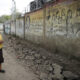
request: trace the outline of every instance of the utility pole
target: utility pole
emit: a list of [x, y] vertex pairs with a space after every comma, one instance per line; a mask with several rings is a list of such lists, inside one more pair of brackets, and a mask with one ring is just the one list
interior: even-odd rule
[[16, 2], [13, 0], [12, 1], [12, 12], [11, 10], [12, 14], [12, 20], [16, 20]]
[[12, 12], [11, 10], [12, 14], [12, 21], [14, 25], [15, 29], [15, 33], [14, 33], [16, 36], [16, 4], [15, 0], [12, 0]]

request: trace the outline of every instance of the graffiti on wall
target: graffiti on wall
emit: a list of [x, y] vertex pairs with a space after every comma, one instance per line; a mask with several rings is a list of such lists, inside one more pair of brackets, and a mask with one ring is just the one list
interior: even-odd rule
[[75, 19], [80, 21], [80, 16], [79, 18], [80, 14], [80, 6], [79, 8], [80, 4], [80, 1], [76, 3], [74, 0], [72, 3], [66, 5], [62, 5], [66, 2], [62, 3], [58, 4], [59, 5], [52, 6], [52, 5], [46, 8], [46, 35], [49, 36], [51, 35], [51, 37], [54, 35], [58, 35], [56, 34], [61, 35], [65, 35], [63, 36], [68, 35], [68, 36], [71, 35], [72, 37], [73, 34], [77, 34], [78, 31], [80, 31], [79, 24], [80, 26], [80, 22], [76, 21], [75, 20]]
[[30, 13], [30, 14], [26, 16], [26, 34], [30, 34], [40, 36], [42, 36], [43, 28], [43, 10], [39, 10], [41, 11], [37, 11], [33, 13]]
[[68, 36], [76, 35], [80, 30], [79, 26], [80, 24], [80, 6], [79, 8], [80, 4], [80, 1], [75, 1], [71, 0], [73, 1], [67, 0], [69, 1], [65, 1], [62, 3], [60, 3], [56, 5], [51, 5], [47, 7], [46, 8], [46, 12], [43, 11], [44, 9], [39, 10], [35, 12], [33, 12], [27, 15], [26, 18], [26, 34], [42, 35], [43, 31], [43, 17], [44, 19], [43, 14], [47, 15], [46, 16], [45, 21], [46, 21], [45, 26], [46, 24], [46, 30], [45, 28], [46, 32], [46, 36], [51, 37], [55, 35]]
[[[38, 42], [41, 38], [45, 37], [45, 36], [49, 38], [50, 36], [50, 39], [54, 37], [52, 36], [64, 36], [71, 37], [80, 36], [80, 1], [78, 0], [65, 0], [64, 2], [54, 5], [48, 5], [48, 6], [34, 12], [27, 13], [25, 16], [25, 23], [23, 19], [23, 21], [19, 20], [16, 23], [17, 29], [16, 33], [17, 31], [17, 35], [21, 35], [18, 33], [22, 33], [19, 31], [23, 31], [24, 26], [25, 24], [25, 30], [22, 34], [24, 35], [25, 32], [25, 38], [29, 39], [30, 40], [34, 41], [35, 38], [36, 42]], [[15, 22], [13, 21], [11, 21], [11, 33], [14, 34], [15, 34]]]

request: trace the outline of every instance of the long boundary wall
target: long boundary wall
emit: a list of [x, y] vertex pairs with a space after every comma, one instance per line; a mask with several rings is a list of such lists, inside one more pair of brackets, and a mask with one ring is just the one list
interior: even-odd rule
[[[80, 0], [63, 0], [65, 1], [52, 3], [47, 4], [42, 8], [38, 10], [31, 12], [25, 14], [23, 19], [23, 21], [21, 17], [21, 21], [22, 20], [20, 23], [20, 19], [18, 19], [15, 21], [11, 21], [11, 34], [15, 34], [20, 37], [24, 38], [25, 37], [25, 39], [29, 40], [36, 43], [43, 43], [47, 40], [49, 39], [51, 40], [55, 37], [57, 36], [62, 37], [60, 36], [73, 38], [75, 37], [79, 37], [80, 35]], [[22, 37], [23, 35], [24, 37]], [[20, 27], [22, 28], [19, 28]]]
[[80, 23], [80, 1], [78, 0], [66, 0], [60, 3], [54, 3], [54, 4], [52, 3], [48, 4], [43, 8], [39, 10], [32, 12], [26, 14], [25, 17], [25, 24], [26, 22], [25, 26], [26, 24], [25, 29], [25, 36], [28, 40], [32, 40], [32, 41], [34, 40], [36, 42], [43, 41], [43, 39], [55, 37], [53, 36], [61, 36], [72, 37], [76, 37], [80, 36], [80, 27], [79, 29]]

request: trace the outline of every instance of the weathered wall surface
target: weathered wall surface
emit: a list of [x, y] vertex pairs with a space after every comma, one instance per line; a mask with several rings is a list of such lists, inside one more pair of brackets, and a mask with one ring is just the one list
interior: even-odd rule
[[80, 34], [80, 0], [68, 0], [64, 1], [64, 2], [52, 5], [46, 6], [46, 7], [45, 13], [46, 12], [45, 16], [46, 14], [45, 19], [45, 46], [49, 49], [55, 52], [56, 53], [60, 53], [67, 56], [69, 55], [70, 56], [76, 56], [77, 58], [80, 57], [80, 53], [78, 52], [80, 52], [79, 48], [80, 48], [79, 40], [80, 40], [79, 38]]
[[14, 35], [16, 34], [16, 30], [15, 25], [16, 27], [16, 22], [15, 21], [11, 21], [11, 34]]
[[46, 8], [46, 36], [48, 37], [52, 37], [54, 35], [64, 35], [65, 36], [66, 35], [70, 37], [78, 35], [76, 36], [79, 36], [79, 34], [78, 34], [80, 30], [79, 26], [80, 28], [80, 1], [78, 0], [75, 1], [71, 0], [67, 0], [63, 2], [56, 5], [51, 5], [47, 7]]
[[3, 30], [3, 23], [0, 23], [0, 30]]
[[3, 33], [4, 28], [3, 27], [3, 23], [0, 23], [0, 32]]
[[25, 24], [26, 22], [25, 27], [25, 38], [29, 39], [27, 40], [33, 40], [31, 41], [35, 40], [35, 42], [40, 42], [42, 38], [43, 32], [43, 10], [41, 8], [41, 10], [28, 14], [25, 16]]
[[[18, 18], [15, 23], [15, 21], [11, 21], [11, 33], [13, 34], [17, 33], [18, 36], [21, 36], [19, 35], [23, 36], [24, 34], [25, 33], [25, 38], [29, 40], [33, 40], [31, 41], [35, 40], [35, 42], [39, 42], [42, 41], [43, 37], [50, 38], [54, 37], [55, 36], [64, 36], [73, 37], [80, 36], [80, 26], [79, 28], [80, 24], [80, 1], [78, 0], [66, 0], [60, 3], [54, 3], [54, 4], [52, 3], [48, 5], [47, 5], [43, 8], [33, 12], [27, 13], [25, 16], [25, 32], [24, 31], [23, 33], [24, 23], [24, 18], [22, 21], [22, 18], [18, 20]], [[15, 29], [17, 28], [17, 30]], [[16, 25], [16, 28], [15, 27]], [[20, 33], [22, 34], [19, 34]]]
[[[25, 14], [24, 23], [25, 23], [23, 26], [23, 22], [21, 19], [21, 23], [17, 18], [15, 25], [15, 22], [11, 22], [11, 34], [16, 34], [16, 35], [21, 37], [22, 35], [25, 36], [25, 40], [26, 39], [33, 42], [34, 43], [38, 43], [43, 45], [49, 49], [55, 52], [56, 53], [62, 53], [66, 55], [70, 54], [68, 55], [72, 56], [73, 55], [77, 57], [80, 57], [80, 45], [79, 47], [80, 43], [80, 38], [79, 40], [80, 32], [80, 0], [65, 0], [62, 2], [57, 2], [59, 3], [55, 2], [54, 4], [52, 3], [46, 5], [41, 9]], [[24, 33], [23, 31], [24, 28]], [[15, 26], [16, 24], [16, 28]]]
[[62, 54], [67, 56], [69, 54], [70, 56], [74, 55], [75, 56], [80, 57], [79, 50], [79, 39], [77, 39], [80, 35], [80, 0], [66, 0], [60, 3], [54, 3], [54, 4], [52, 3], [45, 6], [44, 7], [44, 8], [33, 12], [27, 13], [25, 16], [25, 22], [26, 24], [25, 29], [26, 27], [25, 32], [26, 39], [27, 39], [33, 42], [42, 44], [43, 45], [49, 49], [55, 52], [55, 53], [59, 53], [58, 52]]
[[[11, 26], [9, 22], [7, 22], [4, 24], [5, 26], [4, 25], [5, 31], [6, 34], [10, 34], [11, 30]], [[5, 24], [6, 24], [7, 25], [5, 25]]]
[[24, 19], [22, 18], [18, 19], [16, 21], [16, 35], [20, 37], [20, 38], [24, 38]]
[[65, 0], [64, 2], [52, 4], [48, 5], [43, 9], [33, 12], [26, 14], [25, 19], [26, 26], [24, 27], [26, 27], [25, 31], [26, 37], [27, 39], [31, 40], [35, 39], [34, 40], [37, 42], [44, 37], [47, 38], [51, 38], [51, 39], [55, 36], [62, 36], [73, 37], [80, 36], [79, 32], [80, 30], [79, 26], [80, 26], [80, 2], [79, 0], [73, 1], [75, 0]]

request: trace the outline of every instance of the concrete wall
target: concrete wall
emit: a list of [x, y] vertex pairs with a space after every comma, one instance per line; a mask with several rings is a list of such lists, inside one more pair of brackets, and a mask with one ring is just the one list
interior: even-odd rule
[[[16, 20], [16, 22], [14, 21], [9, 22], [11, 23], [11, 34], [15, 34], [21, 38], [31, 41], [34, 43], [39, 44], [43, 46], [49, 50], [53, 51], [55, 53], [61, 53], [62, 55], [74, 57], [75, 56], [78, 58], [76, 59], [80, 59], [80, 0], [65, 0], [61, 2], [55, 2], [54, 4], [52, 3], [46, 5], [41, 9], [25, 14], [24, 19], [21, 18]], [[5, 25], [7, 25], [6, 23]], [[26, 24], [23, 24], [24, 23]]]
[[[25, 38], [32, 41], [34, 40], [35, 42], [39, 43], [43, 41], [43, 39], [49, 38], [53, 38], [55, 36], [59, 36], [74, 37], [79, 37], [80, 35], [80, 26], [79, 28], [80, 24], [80, 1], [78, 0], [64, 0], [64, 1], [57, 3], [58, 2], [48, 4], [46, 5], [41, 9], [25, 14], [25, 21], [24, 23], [24, 19], [21, 18], [16, 20], [16, 23], [15, 21], [11, 21], [11, 33], [13, 34], [17, 34], [18, 36], [22, 35], [20, 36], [24, 36], [24, 32], [25, 34]], [[24, 24], [25, 26], [25, 32], [24, 29]]]
[[3, 30], [3, 23], [0, 23], [0, 30]]
[[0, 23], [0, 32], [3, 32], [3, 23]]
[[[62, 0], [62, 2], [60, 1], [61, 2], [50, 3], [46, 5], [41, 9], [25, 14], [25, 21], [24, 23], [24, 19], [21, 18], [16, 20], [16, 23], [15, 21], [11, 21], [11, 34], [16, 34], [16, 35], [21, 37], [24, 36], [26, 36], [24, 37], [29, 40], [32, 41], [34, 40], [34, 42], [39, 43], [43, 42], [44, 39], [44, 41], [46, 40], [51, 38], [51, 39], [55, 37], [53, 36], [74, 37], [79, 37], [80, 35], [80, 26], [79, 28], [80, 24], [80, 1], [78, 0], [64, 0], [64, 1]], [[25, 29], [25, 30], [24, 32], [24, 27]], [[25, 33], [25, 35], [23, 34]], [[25, 27], [24, 26], [25, 24]]]
[[[4, 24], [5, 26], [4, 27], [5, 27], [5, 32], [6, 34], [10, 34], [11, 33], [11, 25], [10, 25], [10, 22], [7, 22]], [[6, 24], [6, 25], [5, 24]]]
[[20, 37], [20, 38], [24, 38], [24, 18], [19, 18], [21, 19], [17, 19], [16, 22], [16, 35]]
[[14, 35], [16, 34], [16, 22], [15, 21], [11, 21], [11, 34]]
[[67, 34], [68, 37], [79, 36], [80, 36], [79, 32], [80, 30], [79, 26], [80, 28], [80, 1], [78, 0], [72, 1], [74, 0], [67, 0], [61, 3], [56, 4], [58, 5], [50, 5], [46, 7], [46, 20], [45, 18], [46, 22], [46, 36], [49, 37], [54, 37], [52, 36], [56, 35], [63, 36], [61, 35], [66, 36]]
[[34, 43], [38, 43], [43, 46], [47, 48], [49, 50], [53, 51], [55, 53], [61, 53], [62, 55], [69, 56], [76, 56], [77, 58], [80, 57], [80, 53], [79, 55], [80, 49], [79, 51], [80, 47], [79, 45], [80, 41], [80, 38], [79, 40], [80, 36], [80, 0], [65, 0], [61, 2], [56, 3], [58, 2], [48, 4], [44, 6], [44, 8], [38, 10], [33, 12], [27, 13], [25, 16], [25, 36], [27, 40], [28, 38], [28, 40], [33, 42]]
[[25, 19], [25, 38], [29, 40], [34, 41], [38, 43], [40, 43], [42, 39], [43, 33], [43, 9], [40, 10], [29, 14], [26, 14]]
[[[24, 36], [24, 32], [25, 34], [25, 38], [32, 41], [34, 40], [34, 41], [39, 43], [43, 41], [44, 37], [45, 39], [47, 38], [51, 38], [55, 36], [60, 36], [75, 37], [79, 37], [80, 35], [80, 26], [79, 28], [80, 24], [80, 1], [78, 0], [66, 0], [58, 3], [57, 2], [55, 3], [51, 3], [44, 6], [44, 8], [38, 10], [25, 14], [25, 25], [24, 23], [24, 19], [21, 18], [16, 20], [17, 21], [11, 21], [11, 33], [13, 34], [17, 34], [18, 36], [22, 35], [20, 36]], [[25, 26], [25, 32], [24, 29], [24, 24]]]
[[[35, 43], [42, 44], [44, 43], [46, 47], [47, 45], [48, 47], [49, 48], [56, 49], [57, 46], [59, 51], [60, 50], [62, 45], [62, 50], [64, 46], [69, 43], [68, 47], [72, 42], [72, 40], [68, 40], [73, 38], [75, 38], [80, 36], [80, 0], [65, 0], [61, 2], [62, 1], [60, 0], [60, 2], [50, 3], [46, 5], [41, 9], [31, 12], [25, 14], [24, 17], [26, 18], [22, 19], [22, 18], [16, 20], [16, 23], [15, 21], [11, 21], [11, 34], [16, 34], [16, 35], [21, 37], [25, 36], [25, 40], [26, 39]], [[66, 46], [64, 50], [66, 51], [66, 47], [67, 48]], [[23, 22], [23, 19], [25, 21]], [[63, 42], [63, 43], [60, 42], [64, 41]], [[26, 24], [22, 24], [24, 23], [25, 23]], [[74, 45], [74, 40], [73, 43]]]
[[51, 38], [51, 39], [55, 37], [53, 36], [73, 37], [79, 37], [80, 35], [80, 27], [79, 29], [80, 23], [80, 2], [79, 0], [73, 1], [75, 0], [66, 0], [60, 3], [51, 3], [47, 5], [42, 9], [32, 12], [26, 14], [25, 19], [26, 26], [25, 27], [25, 36], [28, 40], [32, 40], [32, 41], [34, 40], [35, 42], [39, 42], [39, 41], [44, 39], [44, 37], [46, 41], [46, 38]]

